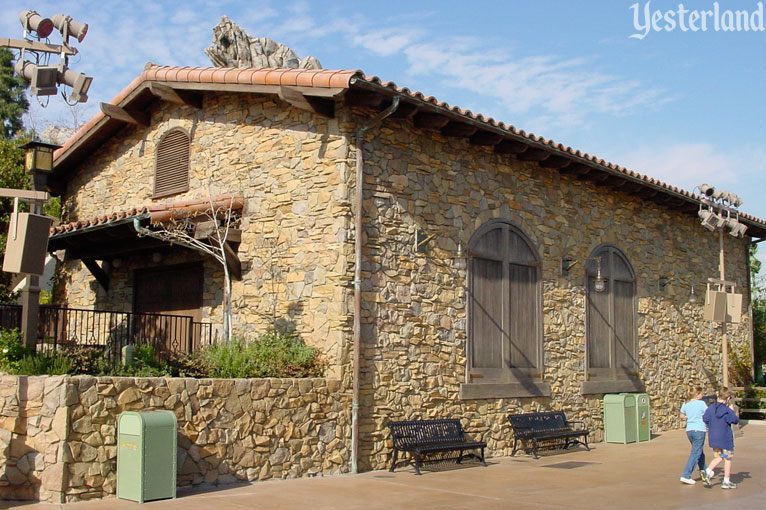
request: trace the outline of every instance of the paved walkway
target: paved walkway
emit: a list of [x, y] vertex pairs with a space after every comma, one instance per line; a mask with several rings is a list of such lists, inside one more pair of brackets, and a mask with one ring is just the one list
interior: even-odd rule
[[[549, 454], [539, 460], [522, 455], [512, 458], [489, 459], [489, 466], [485, 468], [478, 464], [458, 468], [427, 471], [416, 477], [412, 468], [402, 468], [393, 473], [382, 471], [318, 478], [268, 481], [204, 491], [184, 489], [179, 491], [179, 499], [148, 502], [144, 507], [151, 510], [229, 510], [252, 509], [311, 510], [472, 509], [639, 509], [644, 510], [681, 509], [766, 508], [766, 423], [752, 422], [742, 428], [743, 435], [737, 438], [732, 480], [740, 486], [734, 490], [720, 489], [721, 475], [715, 477], [713, 487], [707, 488], [700, 481], [694, 486], [680, 484], [679, 478], [690, 449], [683, 430], [664, 433], [647, 442], [624, 445], [599, 443], [589, 452], [580, 448], [567, 452]], [[113, 499], [61, 505], [0, 502], [0, 509], [17, 507], [23, 510], [115, 510], [138, 509], [137, 502]]]

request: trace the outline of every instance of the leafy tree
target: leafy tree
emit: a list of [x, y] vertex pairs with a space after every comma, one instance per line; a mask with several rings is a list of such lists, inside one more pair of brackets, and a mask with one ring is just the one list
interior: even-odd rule
[[25, 90], [28, 86], [27, 82], [14, 73], [13, 68], [13, 55], [11, 51], [7, 49], [0, 49], [0, 118], [2, 125], [2, 139], [9, 139], [21, 131], [23, 127], [22, 117], [27, 111], [29, 107], [29, 103], [25, 95]]
[[757, 366], [766, 361], [766, 298], [759, 274], [761, 267], [761, 262], [756, 259], [757, 245], [752, 245], [750, 251], [752, 290], [753, 335], [754, 345], [754, 360]]

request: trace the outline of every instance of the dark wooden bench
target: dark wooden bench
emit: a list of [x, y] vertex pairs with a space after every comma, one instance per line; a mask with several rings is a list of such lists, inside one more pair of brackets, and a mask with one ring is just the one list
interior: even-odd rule
[[[414, 467], [417, 475], [421, 475], [420, 468], [425, 456], [429, 456], [446, 452], [460, 452], [456, 460], [458, 464], [466, 457], [476, 457], [485, 467], [484, 450], [487, 443], [471, 440], [465, 437], [460, 421], [456, 419], [445, 419], [443, 420], [425, 420], [390, 422], [389, 426], [394, 443], [393, 457], [390, 472], [394, 471], [396, 466], [399, 453], [409, 452], [414, 458]], [[470, 453], [466, 454], [465, 450], [480, 450], [481, 454]], [[441, 456], [438, 460], [446, 460]]]
[[573, 424], [585, 425], [581, 422], [569, 422], [562, 411], [544, 412], [509, 415], [509, 421], [513, 428], [514, 438], [512, 457], [516, 452], [520, 443], [524, 443], [524, 451], [533, 455], [536, 460], [538, 447], [565, 448], [577, 444], [581, 444], [588, 450], [587, 438], [590, 431], [583, 428], [574, 429]]

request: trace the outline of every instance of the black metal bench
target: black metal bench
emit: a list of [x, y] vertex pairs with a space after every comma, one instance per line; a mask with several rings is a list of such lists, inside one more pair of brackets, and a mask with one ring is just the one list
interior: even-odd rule
[[541, 447], [562, 448], [566, 449], [575, 444], [582, 444], [588, 451], [587, 437], [590, 431], [583, 428], [576, 429], [571, 425], [576, 424], [583, 426], [583, 422], [569, 422], [562, 411], [545, 412], [509, 415], [509, 421], [513, 428], [514, 438], [512, 457], [516, 452], [520, 443], [525, 443], [523, 449], [526, 453], [530, 453], [537, 459], [537, 450]]
[[[486, 442], [473, 441], [465, 437], [460, 421], [456, 419], [446, 419], [442, 420], [426, 420], [390, 422], [389, 426], [394, 443], [393, 457], [390, 471], [394, 472], [399, 452], [409, 452], [414, 458], [414, 467], [417, 475], [421, 475], [420, 468], [424, 457], [451, 451], [460, 452], [456, 460], [458, 464], [466, 457], [476, 457], [485, 467], [484, 450], [486, 446]], [[481, 454], [470, 453], [466, 454], [465, 450], [480, 450]], [[438, 460], [446, 460], [443, 456]]]

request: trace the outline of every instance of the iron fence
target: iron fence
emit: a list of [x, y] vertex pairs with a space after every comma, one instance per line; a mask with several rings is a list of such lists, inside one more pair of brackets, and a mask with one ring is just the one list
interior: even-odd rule
[[[123, 347], [129, 344], [148, 344], [153, 346], [160, 356], [172, 353], [190, 353], [214, 341], [214, 324], [195, 322], [191, 316], [94, 310], [41, 305], [38, 329], [38, 344], [48, 348], [81, 346], [102, 348], [111, 357], [117, 357]], [[0, 327], [6, 329], [21, 328], [21, 305], [0, 305]]]

